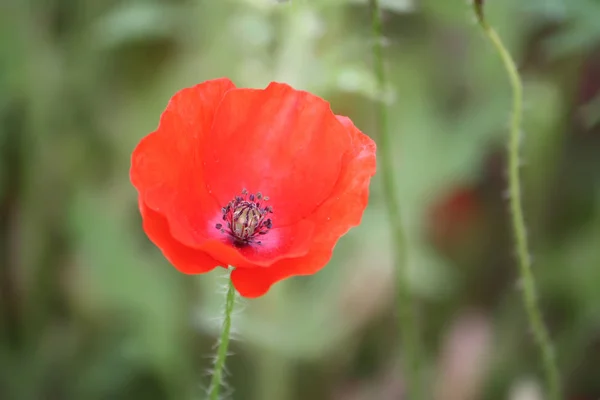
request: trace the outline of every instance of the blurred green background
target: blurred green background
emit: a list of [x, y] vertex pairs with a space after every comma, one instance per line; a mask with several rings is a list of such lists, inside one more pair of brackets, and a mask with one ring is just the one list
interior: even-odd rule
[[[410, 284], [418, 305], [428, 397], [435, 400], [539, 400], [540, 364], [522, 308], [507, 216], [504, 145], [510, 109], [510, 89], [498, 57], [479, 30], [465, 0], [383, 0], [390, 87], [379, 90], [371, 70], [370, 18], [366, 0], [299, 0], [280, 4], [270, 0], [0, 0], [0, 400], [203, 399], [219, 326], [224, 270], [193, 277], [178, 274], [145, 237], [128, 173], [131, 151], [140, 139], [155, 128], [167, 101], [179, 89], [214, 77], [229, 76], [239, 86], [263, 87], [271, 80], [283, 81], [326, 98], [336, 113], [350, 116], [362, 130], [374, 137], [373, 102], [389, 101], [400, 191], [410, 247]], [[543, 313], [554, 338], [567, 400], [596, 400], [600, 394], [600, 66], [600, 3], [596, 0], [489, 0], [485, 11], [518, 60], [525, 84], [526, 107], [523, 140], [524, 201]], [[236, 333], [228, 363], [230, 391], [225, 398], [265, 400], [402, 400], [402, 349], [399, 345], [389, 227], [377, 175], [363, 223], [339, 241], [332, 263], [316, 276], [296, 278], [280, 283], [261, 299], [241, 301], [233, 324]]]

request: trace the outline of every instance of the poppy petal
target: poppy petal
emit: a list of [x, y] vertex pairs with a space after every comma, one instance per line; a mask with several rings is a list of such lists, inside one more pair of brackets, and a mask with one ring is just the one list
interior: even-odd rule
[[316, 231], [308, 254], [302, 257], [285, 259], [278, 262], [267, 268], [253, 269], [236, 268], [232, 273], [231, 278], [236, 288], [243, 297], [258, 297], [266, 293], [271, 286], [276, 282], [291, 276], [314, 274], [328, 263], [337, 240], [352, 227], [359, 224], [368, 202], [369, 183], [376, 170], [376, 147], [374, 142], [367, 136], [358, 130], [348, 118], [339, 116], [338, 120], [345, 126], [352, 140], [352, 149], [344, 155], [345, 167], [330, 196], [316, 211], [307, 218], [316, 223]]
[[350, 143], [345, 129], [332, 112], [327, 102], [307, 92], [295, 90], [286, 84], [272, 83], [265, 89], [238, 89], [228, 92], [219, 106], [208, 145], [204, 149], [204, 168], [210, 190], [223, 206], [245, 189], [252, 193], [260, 192], [270, 197], [269, 204], [273, 209], [272, 220], [275, 227], [287, 226], [306, 217], [329, 196], [339, 176], [342, 165], [342, 155], [349, 149]]
[[168, 223], [165, 217], [149, 208], [140, 199], [139, 204], [140, 211], [143, 219], [143, 228], [149, 238], [162, 252], [166, 259], [182, 273], [191, 274], [204, 273], [210, 271], [221, 264], [204, 252], [185, 246], [173, 238], [170, 232]]
[[212, 125], [217, 108], [226, 93], [236, 87], [229, 79], [217, 79], [184, 89], [174, 95], [161, 117], [158, 129], [140, 141], [133, 153], [130, 173], [131, 181], [138, 191], [144, 203], [148, 208], [165, 216], [168, 221], [173, 237], [183, 244], [192, 247], [204, 241], [209, 230], [206, 221], [221, 209], [207, 189], [202, 172], [201, 160], [198, 156]]

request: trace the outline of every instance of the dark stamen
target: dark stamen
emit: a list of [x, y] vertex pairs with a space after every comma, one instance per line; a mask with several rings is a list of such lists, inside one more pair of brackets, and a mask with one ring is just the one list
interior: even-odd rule
[[243, 189], [240, 196], [235, 196], [232, 201], [222, 208], [222, 219], [227, 222], [227, 229], [224, 229], [222, 224], [216, 224], [216, 228], [227, 234], [232, 238], [234, 245], [241, 247], [251, 244], [261, 244], [261, 241], [255, 240], [256, 236], [267, 234], [272, 227], [272, 220], [266, 216], [273, 212], [271, 206], [261, 207], [259, 200], [267, 201], [269, 197], [265, 197], [259, 192], [255, 194], [249, 194], [247, 190]]

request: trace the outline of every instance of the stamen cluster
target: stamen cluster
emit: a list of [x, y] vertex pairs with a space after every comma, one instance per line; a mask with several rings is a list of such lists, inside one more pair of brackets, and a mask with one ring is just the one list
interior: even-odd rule
[[271, 206], [261, 207], [261, 201], [267, 202], [269, 198], [264, 196], [259, 192], [255, 194], [251, 194], [245, 189], [241, 191], [241, 196], [237, 196], [224, 207], [222, 209], [223, 219], [226, 223], [226, 228], [222, 223], [216, 224], [216, 228], [222, 232], [228, 234], [232, 239], [235, 246], [242, 247], [251, 244], [262, 244], [256, 238], [261, 235], [265, 235], [272, 227], [272, 220], [267, 216], [273, 212]]

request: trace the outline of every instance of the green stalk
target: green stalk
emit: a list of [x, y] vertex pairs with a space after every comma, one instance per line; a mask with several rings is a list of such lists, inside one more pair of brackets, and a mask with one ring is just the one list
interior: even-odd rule
[[[378, 126], [381, 169], [383, 184], [384, 196], [390, 220], [393, 240], [394, 255], [397, 274], [398, 314], [402, 348], [404, 356], [404, 374], [406, 379], [407, 395], [409, 400], [423, 400], [423, 396], [421, 380], [420, 347], [413, 302], [408, 277], [408, 258], [407, 247], [395, 181], [393, 161], [394, 154], [392, 140], [388, 125], [388, 107], [382, 99], [377, 103], [376, 122]], [[373, 49], [374, 69], [380, 90], [387, 88], [387, 79], [384, 66], [382, 25], [380, 4], [378, 0], [369, 0], [371, 12], [373, 38], [374, 42]]]
[[520, 160], [519, 147], [522, 117], [523, 87], [520, 76], [514, 61], [497, 33], [486, 21], [483, 10], [483, 0], [475, 0], [474, 5], [475, 13], [479, 23], [485, 34], [493, 45], [501, 58], [511, 84], [513, 95], [512, 113], [510, 127], [510, 133], [508, 142], [509, 186], [511, 219], [522, 287], [523, 300], [531, 329], [540, 352], [543, 364], [548, 395], [550, 400], [560, 400], [560, 386], [559, 371], [556, 361], [552, 343], [547, 329], [542, 319], [537, 297], [536, 283], [532, 271], [532, 261], [530, 256], [522, 203], [521, 184], [519, 170]]
[[212, 378], [209, 388], [209, 400], [218, 400], [220, 389], [222, 385], [223, 373], [230, 337], [232, 314], [235, 302], [235, 289], [230, 278], [229, 278], [227, 291], [223, 325], [218, 348], [217, 351], [217, 357], [213, 371]]

